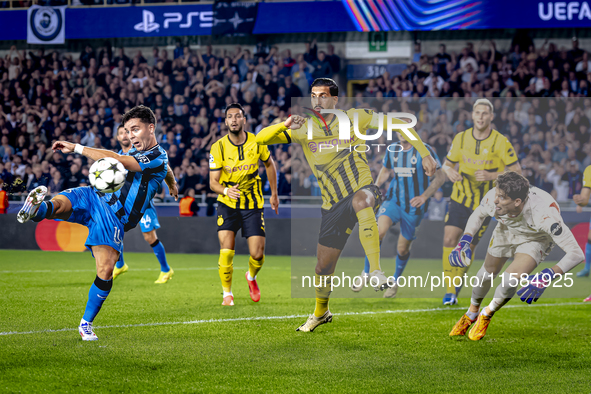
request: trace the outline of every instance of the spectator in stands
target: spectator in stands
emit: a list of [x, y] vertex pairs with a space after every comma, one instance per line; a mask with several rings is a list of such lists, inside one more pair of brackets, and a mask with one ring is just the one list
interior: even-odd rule
[[187, 217], [198, 216], [199, 207], [195, 199], [195, 189], [189, 188], [184, 192], [184, 197], [180, 200], [179, 205], [179, 212], [181, 217]]

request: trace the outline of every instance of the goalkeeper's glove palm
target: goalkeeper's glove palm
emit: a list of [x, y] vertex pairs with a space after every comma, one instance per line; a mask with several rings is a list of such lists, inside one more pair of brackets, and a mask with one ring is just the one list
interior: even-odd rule
[[465, 233], [454, 250], [450, 253], [449, 258], [450, 265], [454, 267], [466, 267], [471, 264], [472, 254], [470, 247], [473, 237]]
[[554, 271], [550, 268], [546, 268], [539, 273], [529, 276], [528, 279], [529, 284], [521, 289], [516, 293], [521, 297], [521, 301], [526, 302], [530, 304], [537, 301], [543, 293], [545, 289], [549, 286], [555, 275]]

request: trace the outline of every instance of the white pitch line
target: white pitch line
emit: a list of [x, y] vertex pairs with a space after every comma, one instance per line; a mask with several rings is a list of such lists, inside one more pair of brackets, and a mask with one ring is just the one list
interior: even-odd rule
[[[220, 319], [208, 319], [178, 322], [164, 322], [121, 325], [99, 326], [93, 327], [97, 329], [120, 328], [147, 327], [188, 324], [222, 323], [233, 322], [271, 320], [278, 320], [308, 317], [310, 315], [286, 315], [284, 316], [267, 316]], [[332, 316], [372, 315], [385, 314], [411, 313], [432, 312], [445, 312], [449, 311], [466, 310], [465, 306], [464, 307], [437, 308], [396, 310], [335, 313]], [[535, 305], [505, 305], [504, 308], [520, 308], [543, 307], [578, 305], [591, 305], [591, 303], [575, 302], [568, 302], [566, 303], [534, 304]], [[61, 329], [52, 329], [36, 331], [18, 332], [14, 331], [8, 332], [0, 332], [0, 336], [31, 334], [49, 333], [69, 331], [76, 331], [78, 328], [63, 328]]]

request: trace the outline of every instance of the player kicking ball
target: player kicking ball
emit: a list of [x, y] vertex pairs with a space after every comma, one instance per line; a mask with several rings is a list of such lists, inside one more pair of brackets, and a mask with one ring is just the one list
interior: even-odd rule
[[259, 160], [264, 163], [271, 190], [270, 204], [273, 210], [278, 214], [277, 176], [274, 162], [267, 147], [257, 145], [254, 134], [244, 131], [246, 117], [241, 104], [233, 103], [226, 108], [225, 123], [229, 131], [228, 135], [221, 138], [213, 144], [210, 153], [210, 189], [219, 194], [217, 212], [218, 237], [220, 245], [219, 272], [223, 290], [223, 306], [234, 306], [234, 297], [232, 292], [233, 260], [235, 253], [235, 240], [237, 231], [241, 228], [243, 237], [247, 238], [250, 253], [249, 268], [245, 275], [252, 301], [256, 302], [260, 301], [260, 291], [256, 278], [264, 263], [265, 238], [264, 211], [264, 203], [261, 178], [258, 174]]
[[17, 220], [22, 223], [32, 220], [38, 222], [44, 219], [56, 219], [81, 224], [89, 228], [89, 233], [85, 244], [91, 251], [96, 261], [97, 275], [90, 288], [85, 311], [79, 326], [79, 333], [84, 341], [94, 341], [98, 339], [92, 328], [93, 322], [112, 288], [112, 276], [114, 267], [123, 248], [124, 233], [134, 228], [139, 222], [162, 181], [166, 181], [172, 195], [177, 199], [177, 188], [173, 173], [168, 164], [167, 154], [158, 144], [154, 135], [156, 120], [151, 110], [144, 106], [136, 106], [123, 116], [122, 123], [129, 134], [130, 140], [134, 147], [127, 157], [108, 150], [90, 148], [64, 141], [53, 142], [52, 149], [64, 153], [77, 153], [93, 160], [109, 157], [119, 160], [129, 172], [122, 188], [114, 193], [102, 193], [89, 186], [70, 189], [60, 193], [50, 201], [43, 202], [48, 189], [42, 186], [35, 189], [29, 194], [23, 207], [17, 215]]
[[[422, 158], [416, 149], [398, 133], [399, 142], [389, 146], [383, 159], [383, 164], [376, 181], [376, 186], [381, 187], [391, 175], [392, 177], [384, 202], [379, 209], [377, 217], [380, 245], [391, 226], [400, 222], [400, 233], [397, 244], [396, 270], [393, 276], [395, 283], [384, 292], [384, 298], [395, 298], [398, 290], [397, 278], [401, 276], [409, 260], [411, 244], [416, 237], [416, 230], [419, 226], [428, 207], [430, 197], [445, 183], [445, 174], [439, 169], [441, 165], [435, 152], [429, 145], [425, 144], [431, 155], [437, 162], [437, 170], [432, 180], [425, 173], [422, 166]], [[354, 292], [360, 292], [369, 279], [369, 261], [366, 256], [364, 270], [360, 276], [364, 279], [359, 287], [354, 280], [351, 287]]]
[[[498, 222], [491, 240], [484, 263], [477, 274], [478, 284], [473, 287], [470, 307], [452, 329], [450, 336], [463, 336], [472, 325], [467, 337], [472, 340], [479, 340], [483, 338], [494, 314], [513, 297], [523, 278], [527, 278], [527, 285], [521, 288], [517, 293], [523, 301], [529, 304], [538, 300], [553, 280], [557, 280], [583, 261], [585, 256], [570, 230], [564, 223], [557, 203], [546, 191], [530, 186], [527, 179], [515, 172], [507, 172], [498, 176], [495, 187], [486, 194], [468, 221], [465, 232], [456, 248], [451, 253], [449, 259], [451, 265], [455, 267], [465, 267], [470, 265], [472, 254], [470, 246], [473, 237], [487, 217], [494, 217]], [[550, 252], [556, 243], [566, 254], [557, 264], [538, 273], [527, 277]], [[496, 288], [493, 299], [488, 306], [480, 310], [481, 303], [492, 286], [492, 282], [509, 258], [514, 259], [501, 276], [501, 284]]]
[[[159, 284], [163, 284], [172, 278], [174, 272], [167, 262], [166, 253], [163, 245], [157, 237], [156, 231], [160, 226], [153, 200], [150, 200], [149, 206], [145, 211], [140, 223], [140, 229], [145, 240], [152, 248], [160, 264], [161, 270], [158, 278], [154, 283]], [[122, 123], [118, 128], [116, 137], [121, 146], [120, 155], [127, 155], [132, 148], [131, 142]], [[121, 252], [113, 273], [113, 279], [117, 278], [119, 275], [123, 274], [129, 270], [129, 266], [124, 261], [123, 252]]]

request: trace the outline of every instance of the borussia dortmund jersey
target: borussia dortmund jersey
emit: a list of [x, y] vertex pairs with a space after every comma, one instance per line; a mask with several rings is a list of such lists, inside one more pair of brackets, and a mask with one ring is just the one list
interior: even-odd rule
[[255, 136], [251, 133], [246, 132], [247, 138], [245, 142], [240, 145], [234, 145], [227, 135], [216, 142], [212, 145], [210, 156], [210, 171], [221, 171], [219, 183], [229, 188], [237, 184], [241, 194], [238, 200], [231, 199], [228, 195], [218, 195], [218, 201], [232, 208], [243, 209], [250, 209], [263, 208], [264, 201], [263, 199], [261, 179], [258, 173], [259, 164], [258, 163], [259, 159], [265, 162], [269, 160], [270, 154], [267, 146], [260, 146], [255, 141]]
[[[351, 109], [345, 112], [350, 121], [350, 139], [343, 140], [339, 139], [339, 123], [335, 115], [329, 123], [316, 117], [308, 119], [300, 129], [296, 130], [287, 129], [282, 123], [277, 125], [270, 126], [261, 131], [257, 137], [261, 144], [289, 143], [294, 142], [301, 145], [309, 165], [318, 182], [323, 200], [322, 209], [328, 210], [335, 204], [373, 182], [365, 151], [372, 142], [359, 139], [354, 133], [354, 121], [356, 117], [359, 133], [365, 135], [368, 129], [375, 128], [374, 112], [366, 109]], [[408, 129], [418, 138], [410, 143], [416, 145], [423, 156], [430, 154], [414, 130]], [[308, 137], [308, 122], [312, 122], [312, 136]], [[394, 119], [393, 123], [400, 124], [405, 124], [404, 120]]]
[[473, 210], [478, 206], [481, 200], [488, 191], [493, 188], [493, 181], [476, 181], [475, 172], [479, 170], [494, 172], [503, 172], [505, 168], [518, 162], [518, 158], [512, 145], [507, 138], [494, 129], [485, 140], [477, 140], [473, 135], [473, 129], [471, 128], [457, 134], [454, 139], [446, 159], [452, 163], [459, 163], [459, 172], [463, 178], [462, 182], [454, 182], [451, 199]]

